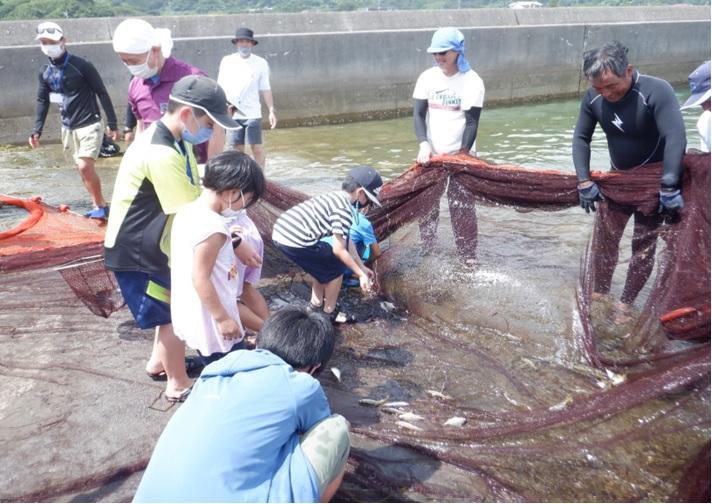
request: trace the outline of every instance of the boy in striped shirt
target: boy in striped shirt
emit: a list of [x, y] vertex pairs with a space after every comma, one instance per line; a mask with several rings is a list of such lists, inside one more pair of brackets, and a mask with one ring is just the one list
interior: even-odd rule
[[[289, 259], [301, 267], [314, 278], [310, 303], [311, 310], [321, 310], [335, 322], [349, 321], [348, 317], [339, 317], [337, 301], [341, 286], [344, 266], [352, 270], [358, 278], [361, 289], [369, 293], [374, 273], [363, 264], [349, 235], [349, 230], [357, 214], [359, 208], [371, 202], [380, 207], [377, 195], [383, 183], [377, 171], [369, 166], [358, 166], [350, 170], [342, 184], [342, 190], [319, 195], [291, 208], [280, 216], [275, 223], [272, 235], [273, 242]], [[328, 236], [334, 236], [331, 244], [319, 240]]]

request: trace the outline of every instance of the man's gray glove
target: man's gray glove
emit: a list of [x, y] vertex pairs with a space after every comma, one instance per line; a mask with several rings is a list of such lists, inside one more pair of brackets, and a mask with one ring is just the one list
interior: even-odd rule
[[660, 204], [659, 205], [658, 212], [670, 215], [675, 215], [680, 210], [684, 208], [684, 202], [680, 189], [666, 188], [662, 188], [659, 193]]

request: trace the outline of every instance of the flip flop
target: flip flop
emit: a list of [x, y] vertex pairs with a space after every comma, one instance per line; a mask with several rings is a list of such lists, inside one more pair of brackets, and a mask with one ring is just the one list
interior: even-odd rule
[[[185, 357], [185, 362], [186, 372], [189, 376], [193, 373], [200, 370], [204, 367], [202, 363], [196, 358], [192, 356]], [[152, 373], [146, 372], [148, 377], [155, 381], [166, 381], [167, 377], [165, 371], [161, 371], [157, 373]]]
[[164, 394], [165, 397], [168, 402], [172, 404], [184, 402], [190, 394], [192, 390], [192, 386], [182, 391], [178, 396], [172, 397], [174, 396], [168, 396]]

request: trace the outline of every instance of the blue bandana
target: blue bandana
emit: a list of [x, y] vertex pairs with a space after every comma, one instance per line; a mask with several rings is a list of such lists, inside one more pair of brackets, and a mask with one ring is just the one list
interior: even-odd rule
[[459, 72], [467, 72], [472, 68], [465, 57], [465, 42], [464, 35], [458, 29], [451, 27], [445, 27], [437, 30], [433, 35], [430, 47], [426, 51], [430, 53], [437, 53], [452, 50], [458, 52], [457, 64]]

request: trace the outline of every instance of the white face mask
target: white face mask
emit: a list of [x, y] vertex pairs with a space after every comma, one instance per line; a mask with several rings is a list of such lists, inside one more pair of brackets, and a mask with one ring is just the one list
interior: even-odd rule
[[55, 59], [62, 55], [64, 53], [64, 49], [63, 44], [41, 44], [41, 49], [44, 54], [50, 58]]
[[126, 65], [131, 74], [135, 77], [142, 79], [149, 79], [157, 74], [157, 68], [150, 68], [148, 64], [148, 56], [147, 59], [143, 64], [137, 65]]
[[230, 203], [227, 208], [221, 211], [221, 215], [227, 219], [233, 219], [241, 215], [245, 212], [244, 205], [245, 207], [244, 193], [243, 195], [242, 190], [240, 190], [240, 199], [242, 199], [242, 203], [243, 207], [239, 210], [235, 210], [231, 208], [233, 204], [237, 202], [237, 200]]
[[252, 47], [239, 47], [238, 46], [237, 51], [242, 57], [249, 57], [252, 51]]

